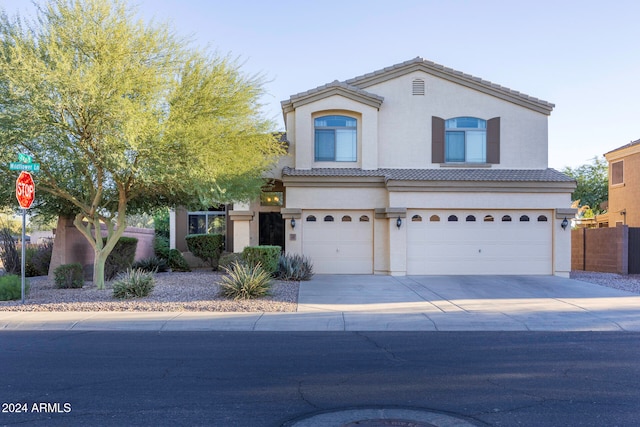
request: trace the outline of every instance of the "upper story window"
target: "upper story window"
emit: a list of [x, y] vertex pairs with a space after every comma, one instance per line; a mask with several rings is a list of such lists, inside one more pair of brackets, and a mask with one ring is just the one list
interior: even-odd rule
[[623, 161], [617, 161], [619, 162], [611, 163], [611, 184], [613, 185], [620, 184], [624, 183], [624, 165]]
[[470, 117], [459, 117], [450, 119], [445, 121], [445, 162], [486, 163], [486, 132], [487, 124], [486, 120]]
[[357, 120], [351, 117], [336, 115], [317, 117], [314, 121], [315, 131], [315, 161], [353, 162], [357, 161]]

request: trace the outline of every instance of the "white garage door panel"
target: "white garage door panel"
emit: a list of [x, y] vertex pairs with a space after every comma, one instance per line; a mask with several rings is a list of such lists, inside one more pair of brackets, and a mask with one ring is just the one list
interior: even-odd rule
[[[373, 217], [371, 212], [363, 211], [303, 211], [303, 254], [307, 256], [312, 260], [315, 272], [321, 274], [371, 274], [373, 270], [373, 230], [372, 225]], [[369, 222], [363, 222], [359, 220], [363, 214], [369, 218]], [[323, 221], [327, 215], [331, 215], [335, 221]], [[316, 222], [310, 222], [306, 219], [311, 215], [316, 218]], [[344, 216], [349, 216], [352, 221], [342, 221]]]
[[[408, 219], [417, 214], [423, 218], [421, 222], [408, 221], [408, 255], [407, 266], [408, 274], [552, 274], [552, 253], [551, 212], [527, 212], [499, 211], [490, 213], [494, 218], [493, 222], [482, 221], [487, 212], [457, 211], [446, 212], [424, 211], [409, 211]], [[457, 215], [458, 222], [447, 222], [448, 215]], [[519, 217], [525, 214], [529, 216], [530, 222], [520, 222]], [[440, 222], [428, 221], [433, 214], [440, 216]], [[505, 215], [511, 215], [512, 221], [507, 223], [500, 220]], [[476, 222], [466, 222], [467, 215], [475, 215]], [[547, 217], [547, 222], [537, 222], [539, 214]]]

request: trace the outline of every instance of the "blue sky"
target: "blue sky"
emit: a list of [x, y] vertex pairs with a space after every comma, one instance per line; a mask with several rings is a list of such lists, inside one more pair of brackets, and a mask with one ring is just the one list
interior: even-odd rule
[[[575, 167], [640, 137], [640, 39], [637, 32], [640, 7], [638, 0], [583, 1], [453, 0], [322, 0], [134, 0], [143, 19], [170, 23], [177, 34], [190, 37], [196, 45], [240, 58], [245, 73], [265, 75], [268, 95], [263, 99], [265, 115], [275, 120], [279, 129], [285, 129], [279, 103], [292, 95], [336, 80], [344, 80], [402, 62], [418, 56], [556, 104], [549, 120], [549, 166], [559, 169], [565, 166]], [[11, 15], [17, 12], [28, 15], [33, 9], [28, 0], [0, 0], [0, 6]]]

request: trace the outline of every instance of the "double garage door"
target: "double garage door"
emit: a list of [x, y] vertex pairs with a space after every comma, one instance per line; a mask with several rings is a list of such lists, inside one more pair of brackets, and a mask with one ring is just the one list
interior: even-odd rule
[[[413, 210], [409, 209], [402, 225], [407, 232], [407, 274], [415, 275], [512, 274], [551, 274], [553, 266], [552, 231], [552, 211], [507, 211]], [[303, 211], [302, 252], [312, 260], [315, 272], [321, 274], [373, 274], [374, 238], [374, 216], [372, 211], [337, 211]], [[375, 242], [388, 247], [389, 242]]]
[[303, 253], [312, 259], [315, 272], [321, 274], [373, 274], [373, 213], [369, 211], [303, 211]]
[[552, 274], [552, 211], [445, 211], [409, 210], [407, 214], [407, 273], [415, 275], [478, 274]]

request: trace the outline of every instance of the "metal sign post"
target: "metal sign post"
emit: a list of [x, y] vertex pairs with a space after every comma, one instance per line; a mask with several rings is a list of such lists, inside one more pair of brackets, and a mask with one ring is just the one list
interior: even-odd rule
[[21, 246], [21, 292], [22, 304], [26, 303], [25, 302], [25, 273], [26, 261], [25, 263], [26, 255], [26, 245], [25, 241], [26, 237], [26, 215], [27, 209], [22, 207], [22, 233], [21, 237], [22, 241]]
[[29, 171], [40, 171], [40, 163], [34, 163], [32, 157], [26, 154], [18, 153], [18, 162], [10, 162], [10, 170], [20, 170], [21, 172], [16, 182], [16, 197], [19, 203], [22, 213], [21, 258], [21, 292], [22, 304], [25, 303], [25, 280], [26, 258], [26, 213], [33, 203], [35, 196], [35, 184]]

